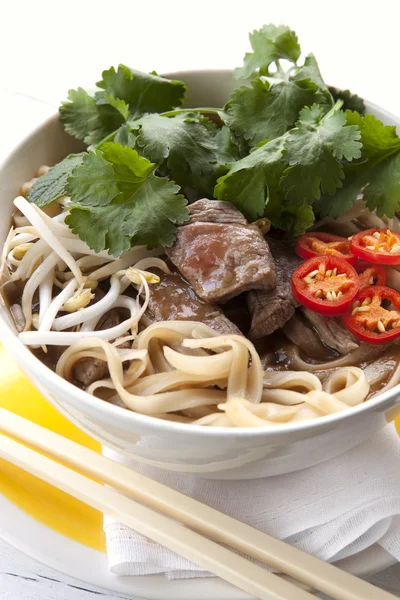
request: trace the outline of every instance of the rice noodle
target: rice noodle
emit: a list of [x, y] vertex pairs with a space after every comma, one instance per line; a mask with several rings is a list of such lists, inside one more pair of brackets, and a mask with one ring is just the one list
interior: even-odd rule
[[389, 380], [385, 386], [379, 390], [379, 393], [382, 393], [394, 388], [396, 386], [400, 384], [400, 363], [399, 363], [392, 374]]
[[383, 348], [377, 345], [373, 346], [374, 345], [361, 344], [358, 348], [339, 358], [331, 361], [316, 363], [307, 362], [301, 358], [299, 348], [292, 344], [285, 346], [286, 353], [292, 367], [301, 371], [317, 372], [341, 367], [350, 366], [374, 358], [383, 352]]

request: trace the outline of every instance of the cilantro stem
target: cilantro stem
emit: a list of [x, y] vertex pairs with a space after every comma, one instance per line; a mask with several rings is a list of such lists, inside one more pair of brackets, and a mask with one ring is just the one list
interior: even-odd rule
[[222, 109], [223, 108], [207, 107], [191, 108], [187, 108], [177, 109], [175, 110], [162, 113], [160, 113], [160, 116], [168, 117], [172, 117], [182, 113], [195, 112], [204, 113], [219, 114]]
[[326, 120], [324, 119], [329, 119], [331, 115], [339, 110], [340, 110], [344, 103], [345, 102], [341, 99], [338, 99], [334, 105], [329, 111], [323, 118], [322, 121]]
[[109, 134], [104, 138], [97, 143], [90, 146], [89, 146], [88, 150], [101, 147], [103, 144], [109, 141], [112, 141], [113, 139], [116, 135], [118, 130], [115, 130]]

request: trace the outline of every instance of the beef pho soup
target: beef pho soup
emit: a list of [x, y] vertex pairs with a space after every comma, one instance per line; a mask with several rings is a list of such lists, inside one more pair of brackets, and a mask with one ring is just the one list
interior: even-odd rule
[[[325, 86], [312, 54], [301, 63], [297, 37], [287, 27], [270, 25], [255, 33], [271, 51], [271, 57], [248, 53], [239, 75], [251, 85], [238, 86], [224, 108], [182, 108], [187, 86], [182, 82], [132, 70], [123, 65], [104, 71], [95, 94], [73, 89], [59, 111], [66, 131], [86, 144], [87, 151], [69, 156], [53, 167], [41, 166], [32, 181], [22, 184], [9, 234], [1, 252], [0, 295], [8, 307], [20, 339], [48, 368], [100, 400], [152, 417], [211, 427], [275, 427], [344, 411], [400, 384], [400, 183], [397, 178], [400, 140], [393, 128], [366, 114], [362, 99]], [[276, 98], [288, 84], [300, 91], [291, 115]], [[282, 48], [276, 41], [281, 35], [292, 40], [289, 51], [280, 56]]]
[[[202, 199], [189, 206], [190, 220], [179, 228], [173, 247], [147, 250], [145, 246], [136, 246], [115, 259], [104, 252], [96, 253], [83, 243], [64, 223], [68, 210], [59, 205], [52, 217], [20, 196], [15, 202], [18, 209], [3, 252], [3, 297], [8, 305], [20, 338], [47, 365], [63, 377], [102, 399], [154, 417], [209, 426], [278, 426], [283, 423], [316, 418], [354, 406], [400, 383], [400, 346], [394, 343], [376, 345], [363, 342], [346, 329], [340, 317], [325, 316], [301, 305], [292, 292], [293, 274], [304, 261], [295, 253], [293, 240], [283, 240], [274, 231], [263, 234], [257, 225], [250, 225], [231, 203]], [[359, 231], [366, 212], [361, 200], [358, 213], [346, 222], [346, 230]], [[393, 285], [400, 289], [400, 272], [388, 267]], [[379, 218], [367, 212], [367, 223], [382, 226]], [[396, 217], [389, 225], [400, 232], [400, 221]]]

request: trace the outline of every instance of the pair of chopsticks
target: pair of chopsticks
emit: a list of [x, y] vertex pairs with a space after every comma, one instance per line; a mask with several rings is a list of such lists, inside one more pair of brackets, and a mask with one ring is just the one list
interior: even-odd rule
[[259, 566], [219, 544], [223, 543], [286, 574], [302, 583], [313, 587], [339, 600], [394, 600], [394, 596], [339, 569], [174, 490], [4, 409], [0, 408], [0, 432], [7, 435], [0, 434], [0, 457], [12, 463], [96, 509], [113, 517], [139, 533], [201, 566], [255, 597], [264, 600], [310, 600], [316, 597], [291, 582], [265, 570]]

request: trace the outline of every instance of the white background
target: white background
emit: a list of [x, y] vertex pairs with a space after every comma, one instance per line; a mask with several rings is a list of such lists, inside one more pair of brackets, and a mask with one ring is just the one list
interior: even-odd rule
[[[312, 52], [316, 54], [323, 76], [328, 83], [348, 88], [400, 116], [400, 0], [331, 0], [297, 0], [229, 0], [174, 1], [144, 0], [70, 0], [36, 1], [0, 0], [0, 161], [31, 130], [53, 112], [71, 87], [92, 86], [100, 77], [102, 70], [121, 62], [139, 70], [156, 70], [160, 73], [195, 68], [230, 68], [240, 65], [245, 51], [249, 51], [248, 32], [269, 22], [287, 24], [296, 30], [304, 53]], [[73, 588], [54, 579], [71, 584], [69, 580], [45, 569], [0, 543], [0, 600], [81, 600], [94, 597], [93, 593]], [[400, 568], [396, 567], [379, 578], [379, 583], [400, 593]], [[111, 596], [98, 596], [108, 600]]]

